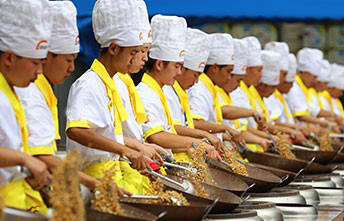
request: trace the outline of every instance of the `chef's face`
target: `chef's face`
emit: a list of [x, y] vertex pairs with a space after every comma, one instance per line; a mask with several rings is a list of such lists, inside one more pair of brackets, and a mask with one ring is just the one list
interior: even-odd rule
[[113, 67], [115, 67], [117, 72], [123, 73], [127, 73], [131, 70], [134, 65], [135, 61], [139, 59], [142, 46], [122, 47], [119, 46], [114, 43], [111, 43], [108, 49], [108, 52], [111, 56], [111, 62]]
[[244, 75], [240, 75], [232, 74], [231, 78], [228, 82], [224, 87], [224, 90], [228, 93], [229, 93], [235, 90], [236, 89], [240, 86], [240, 81], [246, 76]]
[[214, 64], [213, 71], [214, 69], [214, 83], [220, 87], [222, 87], [223, 88], [225, 84], [227, 84], [231, 78], [231, 72], [233, 71], [234, 65], [218, 66], [220, 65]]
[[328, 82], [327, 84], [327, 82], [323, 82], [316, 80], [315, 79], [314, 87], [316, 90], [320, 92], [321, 91], [322, 91], [326, 90]]
[[0, 57], [2, 70], [3, 74], [8, 82], [12, 86], [23, 87], [27, 87], [30, 83], [36, 80], [38, 74], [42, 73], [42, 67], [43, 59], [36, 59], [26, 58], [18, 56], [11, 51], [7, 51], [2, 53]]
[[261, 96], [266, 98], [271, 96], [274, 92], [276, 88], [276, 86], [268, 85], [264, 83], [259, 83], [256, 88]]
[[[169, 62], [166, 64], [159, 65], [161, 69], [161, 73], [160, 71], [162, 82], [165, 85], [173, 86], [175, 80], [182, 74], [182, 70], [183, 64], [182, 62]], [[157, 62], [161, 62], [163, 61], [159, 61]]]
[[246, 71], [247, 76], [246, 74], [245, 82], [247, 85], [248, 86], [252, 85], [257, 86], [262, 76], [262, 72], [263, 66], [255, 66], [253, 67], [248, 67]]
[[133, 63], [130, 68], [129, 73], [133, 73], [133, 74], [138, 72], [143, 68], [145, 64], [148, 60], [148, 52], [150, 48], [151, 44], [152, 43], [144, 43], [144, 45], [142, 46], [140, 51], [136, 57], [134, 58]]
[[312, 87], [314, 82], [316, 78], [315, 76], [308, 72], [299, 72], [299, 75], [303, 82], [308, 88]]
[[50, 52], [48, 52], [47, 58], [45, 63], [43, 65], [43, 72], [44, 74], [47, 78], [50, 83], [55, 84], [62, 84], [70, 75], [75, 69], [74, 62], [77, 56], [77, 53], [71, 54], [54, 54]]
[[176, 79], [180, 85], [184, 90], [186, 90], [190, 88], [196, 83], [198, 82], [199, 74], [200, 76], [201, 72], [198, 72], [184, 67], [183, 69], [183, 73], [179, 76]]
[[290, 85], [292, 86], [292, 83], [286, 82], [285, 80], [288, 73], [288, 71], [282, 71], [281, 69], [280, 74], [280, 79], [279, 83], [280, 82], [278, 86], [277, 87], [278, 90], [282, 93], [288, 93], [288, 92], [290, 89], [291, 88]]

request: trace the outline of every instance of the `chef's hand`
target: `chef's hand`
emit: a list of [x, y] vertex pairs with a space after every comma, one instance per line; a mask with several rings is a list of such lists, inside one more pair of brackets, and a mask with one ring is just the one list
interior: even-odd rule
[[241, 133], [237, 132], [238, 133], [232, 134], [234, 142], [237, 143], [241, 144], [245, 146], [246, 144], [245, 140], [243, 138]]
[[259, 141], [259, 146], [260, 144], [263, 148], [265, 153], [266, 152], [268, 151], [268, 148], [272, 142], [273, 141], [271, 141], [267, 139], [262, 138], [260, 142]]
[[132, 163], [131, 167], [137, 170], [141, 170], [146, 169], [146, 168], [150, 170], [152, 169], [149, 165], [150, 162], [153, 162], [153, 160], [145, 155], [141, 152], [138, 152], [129, 148], [126, 148], [126, 151], [125, 156], [129, 158], [129, 159]]
[[293, 131], [293, 133], [292, 133], [295, 138], [295, 140], [297, 143], [301, 143], [302, 144], [306, 139], [306, 138], [303, 134], [302, 132], [298, 131]]
[[146, 143], [142, 144], [140, 143], [138, 147], [137, 147], [140, 151], [142, 153], [149, 158], [153, 160], [157, 160], [158, 161], [163, 165], [163, 161], [164, 162], [161, 156], [160, 157], [160, 153], [156, 151], [156, 148], [152, 145]]
[[210, 141], [211, 145], [215, 147], [217, 151], [218, 150], [222, 150], [224, 148], [223, 144], [219, 138], [209, 133], [205, 138], [206, 138]]
[[155, 149], [155, 150], [159, 155], [164, 154], [167, 156], [170, 156], [170, 154], [167, 150], [160, 146], [155, 144], [149, 143], [145, 143], [145, 145], [151, 147]]
[[266, 128], [266, 120], [264, 116], [263, 114], [262, 116], [262, 114], [258, 112], [254, 112], [252, 116], [258, 125], [259, 125], [263, 128]]
[[28, 156], [24, 159], [23, 165], [29, 169], [33, 177], [29, 177], [25, 180], [31, 185], [33, 189], [38, 190], [42, 189], [45, 186], [49, 185], [51, 178], [52, 180], [52, 176], [49, 172], [46, 164], [42, 161], [34, 157]]
[[122, 198], [124, 194], [128, 195], [129, 196], [133, 195], [129, 192], [119, 187], [118, 186], [117, 184], [113, 182], [112, 184], [113, 186], [113, 190], [115, 190], [117, 194], [118, 197], [121, 198]]
[[206, 154], [207, 158], [209, 158], [211, 160], [218, 160], [222, 162], [222, 159], [217, 150], [212, 146], [206, 143], [204, 143], [204, 146], [206, 150]]

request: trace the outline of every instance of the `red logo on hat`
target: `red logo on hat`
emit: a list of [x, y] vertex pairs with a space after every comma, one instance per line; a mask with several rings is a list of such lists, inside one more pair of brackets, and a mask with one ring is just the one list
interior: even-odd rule
[[232, 60], [234, 60], [234, 54], [232, 54], [231, 59]]
[[151, 38], [151, 29], [148, 33], [148, 38]]
[[140, 32], [139, 36], [139, 40], [142, 40], [143, 39], [142, 34], [142, 32]]
[[205, 63], [206, 62], [200, 62], [198, 66], [198, 68], [204, 67]]
[[184, 54], [185, 50], [183, 50], [179, 53], [179, 57], [182, 57]]
[[241, 69], [242, 71], [246, 71], [247, 67], [247, 65], [243, 65]]
[[48, 45], [46, 44], [48, 43], [47, 40], [41, 40], [41, 42], [40, 40], [36, 46], [36, 50], [45, 49], [47, 49]]

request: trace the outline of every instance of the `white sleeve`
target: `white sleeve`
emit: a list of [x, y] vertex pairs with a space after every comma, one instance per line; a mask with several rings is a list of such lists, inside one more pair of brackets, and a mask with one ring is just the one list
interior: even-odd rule
[[206, 96], [205, 92], [207, 92], [202, 86], [200, 82], [198, 82], [198, 83], [188, 90], [188, 94], [190, 103], [190, 106], [191, 112], [194, 118], [197, 118], [202, 119], [209, 122], [213, 102], [212, 100], [210, 101], [209, 99], [214, 99]]
[[297, 83], [298, 82], [294, 82], [292, 87], [286, 96], [288, 104], [290, 105], [290, 109], [294, 117], [309, 115], [309, 109], [306, 98], [301, 89]]
[[147, 121], [144, 123], [142, 125], [144, 136], [145, 140], [146, 139], [150, 136], [159, 132], [164, 131], [171, 132], [170, 128], [168, 128], [168, 121], [166, 116], [161, 102], [160, 99], [157, 94], [153, 91], [145, 84], [141, 82], [137, 87], [139, 95], [143, 103], [146, 113], [147, 117]]
[[263, 98], [264, 102], [265, 105], [269, 113], [269, 115], [270, 119], [274, 120], [278, 120], [280, 118], [282, 114], [282, 110], [281, 110], [279, 105], [275, 99], [274, 94], [273, 94], [268, 98]]
[[[249, 99], [245, 93], [244, 90], [243, 92], [239, 86], [237, 89], [230, 93], [232, 99], [233, 105], [234, 106], [249, 109], [253, 109], [251, 105], [250, 104]], [[251, 117], [247, 118], [242, 118], [243, 122], [241, 125], [247, 125], [247, 124], [252, 127], [255, 128], [257, 127], [257, 122], [256, 124], [255, 120]]]
[[319, 113], [321, 110], [320, 104], [319, 103], [317, 97], [316, 97], [312, 95], [311, 94], [313, 102], [309, 101], [311, 102], [307, 102], [309, 103], [310, 111], [311, 115], [315, 117], [317, 117]]
[[164, 86], [163, 89], [165, 95], [169, 106], [170, 112], [172, 116], [173, 122], [174, 120], [174, 125], [180, 125], [185, 126], [185, 123], [184, 112], [182, 109], [181, 104], [177, 95], [173, 88], [170, 86]]
[[[52, 114], [43, 95], [40, 91], [35, 84], [31, 83], [29, 87], [25, 88], [16, 88], [16, 91], [25, 111], [26, 119], [27, 126], [29, 134], [28, 140], [30, 148], [35, 149], [34, 153], [40, 154], [53, 154], [54, 150], [52, 148], [53, 143], [56, 138], [56, 131]], [[42, 146], [46, 150], [40, 153], [39, 153], [38, 148], [42, 148]]]
[[105, 98], [100, 95], [102, 93], [94, 93], [94, 91], [105, 91], [105, 85], [104, 88], [100, 88], [100, 85], [95, 82], [88, 81], [84, 83], [79, 81], [78, 82], [79, 78], [71, 87], [68, 99], [66, 112], [67, 122], [67, 129], [70, 127], [76, 127], [91, 128], [95, 127], [104, 128], [109, 124], [109, 119], [106, 118], [106, 116], [112, 116], [112, 123], [114, 120], [114, 114], [104, 114], [104, 111], [110, 112], [109, 105], [111, 105], [108, 97]]

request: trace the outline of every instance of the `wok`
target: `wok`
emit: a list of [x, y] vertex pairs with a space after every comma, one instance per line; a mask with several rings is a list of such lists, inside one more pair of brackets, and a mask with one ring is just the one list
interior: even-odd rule
[[281, 179], [282, 179], [287, 176], [289, 177], [283, 181], [283, 182], [278, 185], [280, 187], [288, 185], [288, 184], [294, 180], [297, 174], [298, 173], [296, 173], [289, 171], [280, 169], [267, 166], [259, 164], [251, 163], [248, 164], [257, 168], [265, 170], [273, 174]]
[[[212, 204], [218, 198], [217, 202], [211, 210], [209, 214], [228, 213], [232, 211], [240, 205], [243, 201], [241, 198], [234, 194], [230, 192], [214, 186], [207, 184], [203, 183], [199, 184], [203, 187], [208, 194], [208, 198], [196, 196], [195, 194], [191, 194], [186, 192], [185, 191], [174, 186], [168, 186], [168, 184], [164, 184], [169, 188], [183, 193], [183, 194], [187, 200], [192, 201], [204, 203], [208, 204]], [[171, 178], [179, 182], [180, 182], [181, 178], [175, 176], [169, 175], [167, 175]]]
[[210, 165], [213, 167], [218, 168], [228, 173], [241, 179], [249, 185], [255, 184], [253, 187], [248, 190], [248, 192], [266, 192], [278, 185], [282, 182], [282, 180], [276, 176], [269, 172], [249, 165], [245, 165], [247, 169], [249, 176], [243, 176], [235, 173], [230, 169], [226, 166], [218, 161], [209, 161]]
[[157, 214], [155, 215], [144, 210], [133, 207], [129, 205], [123, 204], [125, 203], [120, 203], [121, 211], [119, 215], [116, 215], [102, 212], [95, 210], [90, 207], [86, 207], [86, 220], [89, 221], [107, 221], [118, 220], [122, 221], [141, 220], [147, 221], [152, 220], [157, 220], [158, 216], [161, 212]]
[[209, 205], [210, 204], [197, 202], [189, 201], [190, 205], [188, 206], [166, 205], [156, 204], [152, 204], [139, 202], [136, 200], [128, 199], [124, 199], [123, 203], [131, 206], [136, 208], [145, 210], [153, 214], [158, 215], [165, 212], [167, 213], [162, 217], [158, 220], [170, 221], [179, 220], [192, 220], [190, 221], [197, 220], [201, 220], [204, 214], [209, 206]]
[[333, 169], [314, 162], [297, 159], [293, 160], [284, 158], [278, 155], [270, 153], [255, 152], [251, 151], [247, 151], [246, 150], [245, 155], [248, 159], [251, 162], [281, 169], [289, 171], [296, 173], [302, 169], [304, 169], [303, 174], [329, 173], [332, 172]]
[[44, 221], [48, 221], [49, 219], [48, 217], [41, 215], [33, 213], [27, 211], [14, 208], [6, 207], [3, 208], [4, 216], [4, 221]]
[[326, 165], [327, 164], [331, 162], [340, 162], [344, 161], [344, 154], [337, 153], [337, 151], [320, 151], [304, 150], [294, 149], [293, 152], [297, 158], [302, 159], [308, 161], [315, 157], [315, 162]]
[[[240, 196], [245, 192], [246, 192], [249, 187], [246, 183], [237, 177], [220, 170], [215, 168], [214, 168], [209, 167], [209, 172], [215, 183], [207, 183], [214, 186], [231, 192], [239, 196]], [[177, 173], [182, 171], [182, 170], [175, 168], [171, 169], [166, 169], [167, 174], [175, 175]]]

